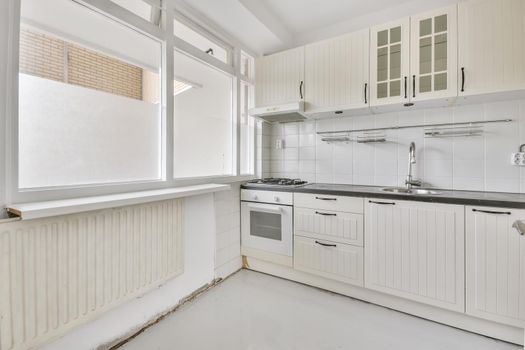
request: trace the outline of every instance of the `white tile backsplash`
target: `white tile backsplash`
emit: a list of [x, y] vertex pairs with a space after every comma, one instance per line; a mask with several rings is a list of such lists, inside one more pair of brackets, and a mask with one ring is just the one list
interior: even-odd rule
[[[269, 143], [269, 149], [265, 153], [270, 156], [270, 162], [265, 158], [263, 173], [273, 176], [299, 177], [310, 182], [391, 186], [403, 185], [407, 173], [408, 149], [410, 142], [415, 142], [417, 163], [413, 167], [414, 177], [421, 179], [426, 186], [466, 190], [478, 190], [512, 192], [525, 192], [525, 169], [510, 165], [510, 153], [517, 152], [520, 144], [525, 143], [525, 100], [501, 102], [422, 110], [414, 110], [378, 115], [343, 118], [272, 125], [264, 129], [263, 134], [270, 132], [269, 138], [263, 140], [263, 148]], [[373, 144], [339, 143], [330, 144], [322, 141], [316, 133], [320, 131], [341, 130], [434, 123], [459, 122], [495, 119], [514, 119], [511, 123], [485, 124], [483, 137], [435, 138], [425, 138], [423, 128], [415, 128], [386, 131], [387, 142]], [[275, 139], [285, 139], [284, 150], [275, 150]]]

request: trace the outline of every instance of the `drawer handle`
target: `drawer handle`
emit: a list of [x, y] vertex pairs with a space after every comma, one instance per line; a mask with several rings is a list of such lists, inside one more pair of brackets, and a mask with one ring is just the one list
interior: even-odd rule
[[525, 233], [522, 229], [520, 223], [520, 222], [521, 221], [517, 220], [513, 223], [512, 227], [515, 228], [520, 235], [523, 236], [525, 235]]
[[337, 201], [337, 198], [333, 198], [321, 197], [316, 197], [318, 196], [314, 197], [319, 200], [330, 201]]
[[337, 216], [337, 214], [333, 213], [325, 213], [316, 211], [315, 214], [319, 215], [328, 216]]
[[337, 247], [337, 245], [335, 244], [328, 244], [320, 242], [316, 240], [315, 243], [322, 246], [329, 247]]
[[397, 203], [389, 202], [382, 202], [369, 200], [369, 203], [383, 205], [394, 205]]
[[477, 212], [491, 214], [507, 215], [511, 215], [511, 212], [506, 212], [492, 211], [484, 210], [472, 209], [473, 212]]

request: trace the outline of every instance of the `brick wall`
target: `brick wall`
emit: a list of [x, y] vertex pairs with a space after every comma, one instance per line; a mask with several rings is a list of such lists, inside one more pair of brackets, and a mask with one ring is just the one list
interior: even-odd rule
[[64, 47], [64, 42], [49, 36], [30, 31], [22, 28], [20, 35], [20, 52], [19, 71], [23, 73], [59, 81], [64, 81], [64, 60], [65, 56]]
[[141, 68], [99, 53], [34, 31], [23, 28], [21, 32], [20, 43], [20, 72], [45, 78], [55, 80], [132, 98], [142, 100], [143, 92], [143, 85], [142, 80], [143, 72]]

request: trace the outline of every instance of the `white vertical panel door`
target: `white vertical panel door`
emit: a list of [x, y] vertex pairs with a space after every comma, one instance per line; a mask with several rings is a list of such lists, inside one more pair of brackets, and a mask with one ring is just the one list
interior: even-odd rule
[[404, 18], [404, 19], [373, 27], [370, 32], [370, 92], [371, 106], [378, 106], [397, 103], [409, 102], [410, 86], [409, 81], [410, 61], [410, 18]]
[[368, 92], [369, 70], [369, 28], [308, 45], [305, 48], [305, 80], [308, 84], [306, 91], [306, 111], [310, 113], [331, 111], [335, 109], [351, 109], [367, 107], [369, 100]]
[[287, 103], [296, 102], [304, 99], [305, 88], [304, 81], [304, 47], [300, 47], [271, 55], [262, 57], [256, 59], [256, 107], [262, 107]]
[[[525, 0], [471, 0], [464, 2], [460, 2], [458, 6], [459, 60], [459, 95], [463, 96], [525, 89]], [[464, 83], [462, 73], [465, 77]]]
[[525, 326], [525, 238], [520, 235], [517, 229], [512, 227], [515, 222], [520, 222], [521, 229], [525, 231], [525, 210], [479, 207], [466, 207], [466, 312], [471, 315], [494, 321], [521, 327]]
[[369, 199], [366, 204], [365, 221], [365, 287], [385, 293], [464, 313], [464, 207], [457, 205], [402, 201], [393, 201], [381, 199]]
[[446, 8], [421, 14], [411, 17], [411, 38], [410, 43], [411, 49], [410, 66], [411, 101], [414, 102], [435, 99], [450, 99], [455, 101], [457, 94], [457, 4]]

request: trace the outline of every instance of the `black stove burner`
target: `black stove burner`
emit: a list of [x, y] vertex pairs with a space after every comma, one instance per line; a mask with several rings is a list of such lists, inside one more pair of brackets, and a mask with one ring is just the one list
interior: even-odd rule
[[281, 186], [294, 186], [306, 184], [308, 182], [299, 179], [279, 178], [265, 178], [263, 179], [258, 179], [249, 181], [248, 183], [253, 184], [278, 185]]

